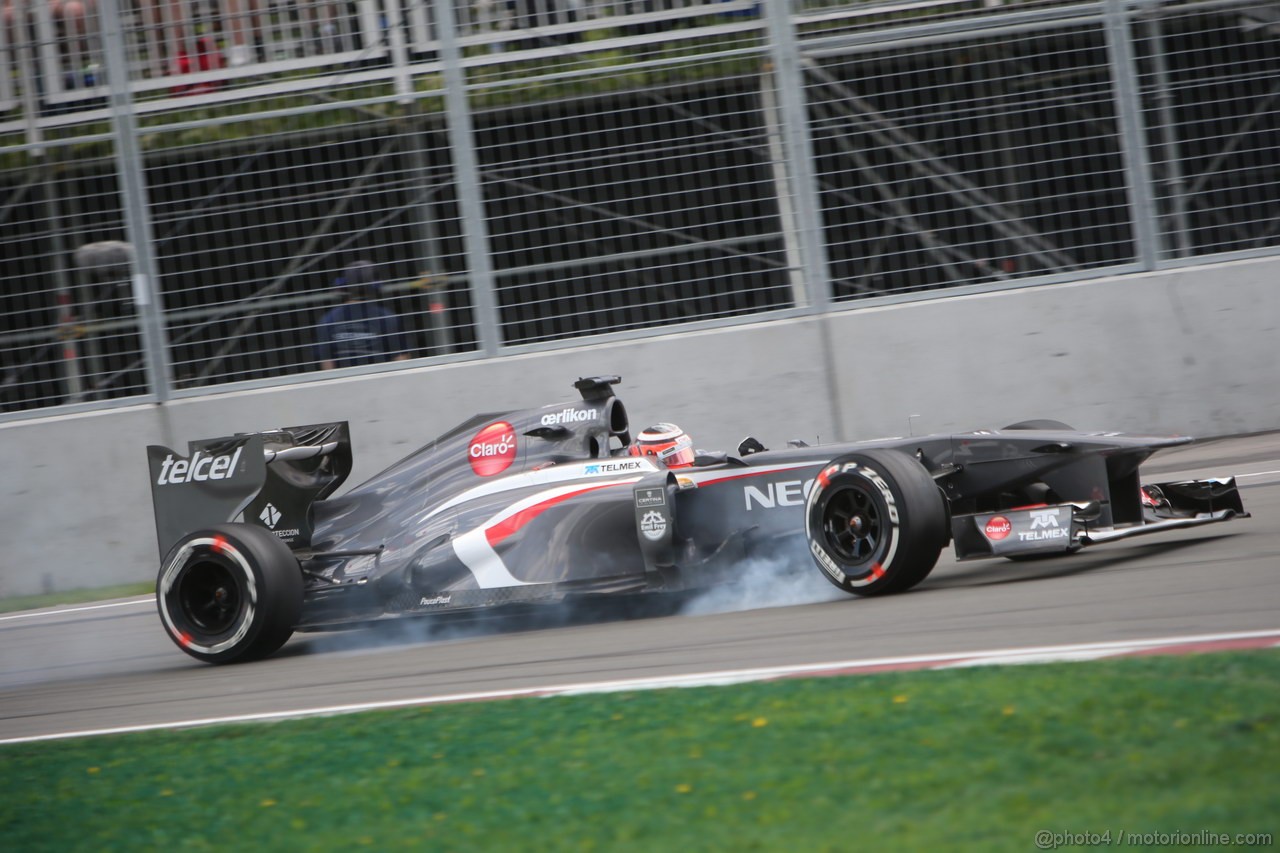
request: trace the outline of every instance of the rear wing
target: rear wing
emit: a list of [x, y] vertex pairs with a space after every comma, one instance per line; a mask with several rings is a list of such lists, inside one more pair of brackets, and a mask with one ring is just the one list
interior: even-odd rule
[[164, 446], [152, 445], [147, 448], [157, 538], [161, 559], [185, 535], [201, 527], [236, 520], [262, 527], [276, 535], [294, 550], [310, 548], [313, 531], [312, 504], [332, 494], [343, 483], [353, 467], [348, 423], [337, 422], [294, 427], [190, 442], [186, 457]]

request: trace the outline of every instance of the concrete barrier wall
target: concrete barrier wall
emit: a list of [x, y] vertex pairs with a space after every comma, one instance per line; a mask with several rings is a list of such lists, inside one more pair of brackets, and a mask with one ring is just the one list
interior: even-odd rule
[[0, 507], [5, 545], [0, 562], [0, 597], [150, 579], [158, 565], [144, 448], [153, 442], [184, 450], [189, 439], [344, 418], [350, 422], [356, 451], [351, 483], [359, 482], [476, 412], [539, 405], [576, 396], [570, 384], [579, 376], [617, 372], [625, 378], [618, 390], [637, 429], [658, 420], [674, 420], [691, 432], [700, 448], [731, 448], [748, 433], [775, 447], [792, 438], [827, 441], [1000, 426], [1032, 417], [1057, 418], [1078, 427], [1218, 436], [1280, 428], [1280, 260], [1267, 258], [1110, 279], [836, 312], [827, 315], [333, 380], [0, 425]]

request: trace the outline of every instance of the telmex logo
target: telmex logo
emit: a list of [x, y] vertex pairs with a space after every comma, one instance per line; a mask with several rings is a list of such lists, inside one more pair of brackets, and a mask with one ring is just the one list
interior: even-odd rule
[[492, 476], [506, 470], [514, 461], [516, 453], [516, 438], [514, 428], [508, 422], [495, 422], [482, 429], [471, 441], [468, 451], [469, 461], [474, 472], [480, 476]]
[[619, 462], [595, 464], [586, 465], [584, 473], [588, 475], [614, 473], [644, 469], [644, 464], [639, 461], [628, 461], [624, 462]]
[[1060, 527], [1058, 520], [1059, 510], [1055, 508], [1031, 512], [1032, 523], [1031, 530], [1047, 528], [1056, 528]]
[[1018, 536], [1020, 541], [1035, 541], [1061, 539], [1069, 538], [1070, 532], [1059, 524], [1059, 509], [1054, 508], [1031, 512], [1032, 523], [1028, 532], [1019, 532]]
[[238, 447], [233, 454], [217, 455], [210, 455], [197, 451], [189, 460], [176, 458], [171, 454], [163, 461], [160, 474], [156, 482], [157, 485], [167, 485], [227, 479], [233, 476], [243, 447]]
[[541, 418], [541, 424], [545, 426], [558, 425], [595, 420], [598, 414], [596, 408], [582, 410], [571, 408], [567, 408], [562, 411], [545, 415]]

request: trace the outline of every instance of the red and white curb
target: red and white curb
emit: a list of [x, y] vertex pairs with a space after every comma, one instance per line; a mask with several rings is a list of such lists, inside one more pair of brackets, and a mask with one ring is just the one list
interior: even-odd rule
[[642, 678], [434, 696], [293, 710], [182, 720], [162, 723], [53, 733], [35, 736], [0, 739], [0, 745], [227, 724], [274, 721], [441, 704], [527, 697], [546, 697], [686, 687], [717, 686], [800, 677], [824, 677], [910, 670], [935, 670], [968, 667], [1094, 660], [1119, 657], [1184, 654], [1280, 647], [1280, 628], [1272, 630], [1176, 637], [898, 657], [709, 672], [650, 678]]

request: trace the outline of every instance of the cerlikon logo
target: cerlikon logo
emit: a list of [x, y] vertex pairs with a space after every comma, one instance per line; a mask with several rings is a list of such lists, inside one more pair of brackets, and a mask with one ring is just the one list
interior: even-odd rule
[[189, 459], [176, 459], [170, 453], [163, 462], [156, 484], [162, 486], [204, 481], [230, 479], [234, 474], [243, 448], [241, 445], [232, 454], [212, 455], [198, 451]]
[[546, 414], [541, 419], [541, 424], [545, 426], [551, 426], [595, 420], [598, 414], [596, 409], [584, 409], [566, 408], [559, 412]]

